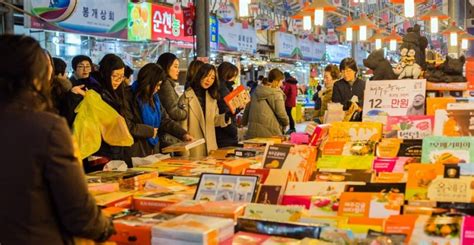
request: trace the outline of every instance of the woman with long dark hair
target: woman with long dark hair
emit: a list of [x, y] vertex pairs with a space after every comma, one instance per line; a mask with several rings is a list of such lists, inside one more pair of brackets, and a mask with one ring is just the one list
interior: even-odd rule
[[[216, 127], [216, 134], [218, 147], [220, 148], [238, 145], [238, 131], [236, 123], [236, 117], [232, 113], [223, 98], [233, 91], [234, 82], [239, 75], [239, 71], [238, 67], [228, 62], [224, 62], [219, 65], [218, 69], [219, 91], [219, 96], [218, 105], [220, 114], [226, 113], [230, 115], [232, 123], [226, 127], [222, 128], [220, 127]], [[242, 108], [238, 108], [240, 109], [235, 113], [239, 113]]]
[[0, 134], [2, 138], [0, 145], [0, 154], [4, 163], [15, 163], [3, 165], [3, 171], [0, 177], [0, 188], [9, 201], [0, 202], [0, 244], [74, 244], [73, 237], [82, 237], [104, 242], [113, 232], [113, 223], [102, 215], [93, 198], [88, 192], [85, 178], [78, 159], [74, 152], [70, 131], [65, 120], [52, 113], [47, 112], [51, 107], [49, 90], [52, 71], [46, 55], [37, 41], [30, 37], [3, 34], [0, 38], [0, 52], [3, 56], [0, 60]]
[[184, 124], [184, 128], [197, 139], [205, 138], [206, 143], [190, 150], [190, 156], [197, 157], [207, 156], [209, 152], [218, 148], [217, 145], [215, 127], [224, 127], [230, 124], [230, 118], [226, 118], [225, 114], [219, 114], [219, 109], [217, 105], [217, 100], [219, 97], [219, 85], [217, 79], [217, 70], [212, 64], [204, 64], [195, 75], [189, 87], [182, 96], [186, 104], [188, 117]]
[[141, 68], [138, 74], [137, 80], [132, 84], [131, 91], [130, 111], [126, 112], [126, 117], [131, 133], [134, 138], [134, 144], [132, 145], [130, 153], [131, 157], [144, 157], [159, 152], [160, 134], [168, 133], [184, 141], [189, 141], [193, 139], [181, 126], [170, 118], [162, 106], [158, 93], [160, 89], [162, 82], [166, 80], [167, 76], [163, 69], [158, 64], [150, 63]]
[[[172, 120], [179, 122], [184, 121], [187, 117], [187, 111], [183, 103], [179, 101], [179, 96], [175, 89], [176, 85], [177, 86], [179, 74], [179, 60], [174, 54], [170, 53], [164, 53], [158, 58], [157, 63], [166, 71], [167, 78], [161, 85], [160, 91], [158, 93], [163, 106], [166, 111]], [[165, 147], [179, 142], [179, 139], [169, 134], [164, 134], [161, 138], [161, 142], [160, 147]]]

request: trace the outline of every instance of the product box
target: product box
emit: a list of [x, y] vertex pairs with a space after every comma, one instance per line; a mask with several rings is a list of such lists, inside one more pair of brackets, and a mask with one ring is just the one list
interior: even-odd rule
[[474, 244], [474, 217], [464, 217], [462, 222], [461, 239], [461, 245], [463, 245]]
[[146, 191], [167, 192], [171, 192], [184, 191], [190, 188], [173, 180], [167, 178], [161, 177], [157, 177], [159, 178], [155, 178], [147, 180], [146, 180], [144, 188]]
[[236, 230], [240, 231], [263, 234], [275, 236], [291, 237], [296, 239], [311, 238], [319, 238], [324, 225], [312, 224], [307, 224], [291, 222], [281, 222], [258, 219], [253, 219], [242, 217], [237, 220]]
[[431, 217], [429, 216], [419, 216], [416, 221], [411, 238], [409, 243], [410, 245], [427, 244], [460, 244], [461, 231], [462, 223], [462, 217], [436, 216]]
[[421, 115], [422, 116], [389, 116], [387, 119], [387, 123], [384, 129], [385, 138], [413, 139], [422, 139], [429, 136], [433, 136], [434, 122], [434, 117]]
[[384, 227], [384, 232], [390, 234], [402, 234], [406, 235], [405, 243], [408, 243], [411, 239], [412, 234], [415, 227], [415, 223], [416, 223], [419, 216], [417, 215], [392, 215], [386, 219]]
[[408, 167], [408, 177], [406, 187], [406, 194], [405, 198], [410, 201], [425, 200], [429, 200], [427, 196], [428, 188], [431, 184], [438, 176], [442, 176], [444, 172], [444, 168], [443, 165], [437, 164], [409, 164]]
[[436, 110], [445, 110], [448, 108], [448, 104], [453, 103], [473, 103], [474, 99], [472, 98], [465, 98], [445, 97], [436, 97], [432, 98], [427, 98], [427, 110], [426, 115], [433, 116], [435, 116]]
[[373, 177], [371, 181], [369, 182], [374, 183], [406, 183], [407, 181], [407, 175], [406, 173], [380, 172], [378, 173], [373, 175]]
[[[243, 232], [239, 232], [232, 236], [234, 237], [219, 245], [276, 245], [280, 244], [291, 245], [301, 245], [301, 241], [296, 239], [266, 235], [259, 234], [255, 233]], [[313, 243], [316, 244], [318, 243]]]
[[246, 205], [245, 203], [237, 203], [226, 201], [219, 201], [211, 202], [201, 201], [187, 200], [174, 204], [163, 209], [162, 212], [166, 213], [177, 214], [186, 214], [184, 213], [203, 215], [216, 217], [220, 217], [234, 219], [243, 214], [245, 209]]
[[299, 145], [279, 144], [270, 146], [266, 152], [264, 158], [264, 168], [275, 169], [283, 169], [290, 170], [290, 180], [295, 181], [306, 181], [310, 178], [316, 159], [317, 151], [315, 147], [306, 145]]
[[403, 193], [399, 193], [392, 191], [380, 192], [345, 192], [341, 194], [339, 205], [338, 214], [340, 216], [358, 217], [375, 218], [386, 218], [392, 215], [399, 215], [404, 202], [404, 197]]
[[151, 193], [146, 193], [135, 195], [133, 198], [133, 205], [134, 209], [139, 210], [143, 212], [160, 212], [164, 208], [168, 207], [174, 204], [187, 200], [193, 200], [193, 193], [187, 192], [153, 192]]
[[260, 219], [276, 221], [285, 222], [298, 222], [302, 215], [304, 210], [304, 206], [291, 206], [275, 205], [261, 204], [251, 203], [246, 206], [245, 210], [244, 217], [252, 219]]
[[88, 189], [91, 194], [96, 195], [104, 194], [109, 193], [116, 192], [120, 190], [119, 184], [117, 183], [88, 183]]
[[218, 218], [189, 214], [184, 214], [173, 219], [169, 220], [157, 225], [153, 226], [152, 231], [152, 243], [157, 244], [177, 244], [181, 241], [182, 242], [194, 243], [206, 245], [215, 244], [215, 245], [228, 239], [234, 235], [234, 221], [231, 219]]
[[253, 201], [256, 193], [258, 181], [258, 176], [231, 175], [221, 174], [211, 174], [203, 173], [201, 176], [194, 198], [195, 200], [212, 201], [222, 201], [249, 202]]
[[265, 177], [265, 181], [260, 186], [259, 191], [257, 197], [257, 203], [270, 204], [281, 204], [282, 198], [288, 182], [290, 175], [290, 171], [281, 169], [264, 169], [268, 171], [268, 175]]
[[329, 124], [323, 124], [309, 123], [305, 131], [309, 136], [310, 134], [309, 142], [308, 144], [319, 148], [328, 137], [329, 133], [329, 128], [332, 126]]
[[224, 162], [223, 167], [223, 173], [226, 174], [234, 174], [238, 175], [242, 174], [243, 171], [249, 167], [252, 162], [253, 161], [250, 161], [242, 159], [238, 159], [236, 160], [228, 161]]
[[383, 230], [384, 219], [380, 218], [355, 217], [346, 217], [346, 219], [340, 222], [337, 227], [342, 230], [348, 230], [352, 232], [354, 238], [365, 239], [367, 235], [370, 230], [382, 232]]
[[152, 235], [151, 234], [151, 229], [153, 225], [156, 225], [168, 220], [175, 218], [176, 216], [164, 214], [155, 213], [151, 214], [147, 214], [139, 216], [128, 216], [114, 221], [114, 226], [117, 234], [112, 235], [109, 240], [114, 242], [118, 245], [134, 244], [141, 245], [147, 245], [151, 244]]
[[431, 137], [428, 137], [423, 140], [422, 163], [432, 163], [447, 164], [470, 163], [474, 163], [474, 137], [448, 137], [435, 136]]
[[325, 182], [355, 182], [366, 183], [371, 181], [372, 175], [372, 171], [368, 170], [354, 170], [334, 169], [318, 169], [315, 180]]
[[324, 217], [329, 216], [336, 216], [339, 205], [339, 197], [344, 192], [346, 185], [350, 182], [289, 182], [283, 198], [282, 205], [302, 205], [307, 209], [310, 216]]
[[474, 136], [474, 103], [449, 103], [446, 109], [442, 110], [437, 110], [435, 113], [435, 119], [434, 136], [449, 136], [453, 137], [466, 136]]
[[130, 208], [132, 204], [132, 197], [133, 193], [131, 192], [114, 192], [110, 193], [99, 195], [94, 196], [97, 205], [103, 207], [113, 207]]
[[354, 142], [333, 141], [329, 141], [324, 144], [322, 151], [322, 156], [318, 159], [317, 164], [317, 169], [348, 169], [352, 170], [356, 169], [360, 169], [364, 170], [371, 169], [374, 158], [375, 142], [370, 141], [364, 142], [360, 141]]
[[232, 91], [226, 96], [225, 95], [224, 100], [226, 104], [229, 108], [232, 113], [235, 114], [237, 109], [240, 108], [245, 108], [245, 106], [249, 103], [251, 98], [248, 90], [242, 85], [240, 85]]
[[345, 142], [349, 141], [353, 142], [360, 141], [369, 141], [378, 142], [382, 137], [382, 124], [374, 122], [336, 122], [332, 124], [329, 130], [329, 136], [328, 141], [340, 141]]
[[377, 173], [385, 172], [392, 173], [404, 173], [404, 169], [405, 165], [409, 164], [411, 159], [411, 158], [406, 157], [402, 157], [386, 158], [376, 157], [373, 164], [373, 170]]

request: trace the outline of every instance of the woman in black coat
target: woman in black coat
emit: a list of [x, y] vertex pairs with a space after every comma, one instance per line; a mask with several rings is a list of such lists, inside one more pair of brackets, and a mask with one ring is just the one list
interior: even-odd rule
[[144, 157], [152, 154], [159, 153], [159, 145], [160, 141], [159, 136], [165, 133], [171, 134], [175, 137], [184, 141], [190, 141], [194, 138], [185, 131], [181, 126], [169, 117], [166, 111], [162, 106], [158, 94], [162, 81], [166, 80], [166, 74], [162, 68], [156, 64], [151, 63], [144, 66], [138, 73], [138, 78], [126, 92], [130, 106], [127, 107], [126, 118], [131, 133], [134, 138], [134, 143], [130, 150], [130, 157]]
[[65, 120], [54, 114], [47, 112], [51, 107], [49, 89], [52, 70], [45, 54], [37, 41], [30, 37], [9, 35], [2, 35], [0, 39], [0, 52], [3, 56], [0, 60], [0, 134], [2, 138], [0, 145], [0, 154], [2, 158], [2, 174], [0, 174], [0, 187], [5, 198], [0, 204], [0, 244], [74, 244], [73, 237], [81, 237], [105, 242], [113, 232], [113, 224], [109, 219], [102, 215], [93, 198], [88, 192], [85, 178], [78, 159], [74, 152], [71, 134]]
[[357, 65], [354, 59], [350, 58], [346, 58], [341, 61], [340, 66], [340, 70], [343, 76], [343, 78], [335, 83], [333, 89], [332, 102], [339, 103], [343, 105], [344, 110], [348, 110], [350, 107], [353, 101], [357, 102], [360, 108], [363, 108], [364, 97], [364, 93], [366, 82], [363, 80], [357, 78], [357, 74], [358, 70]]

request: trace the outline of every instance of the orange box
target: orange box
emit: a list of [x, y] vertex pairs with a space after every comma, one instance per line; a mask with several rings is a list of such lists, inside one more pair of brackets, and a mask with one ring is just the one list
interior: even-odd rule
[[249, 167], [251, 162], [247, 160], [239, 159], [235, 160], [229, 161], [228, 162], [224, 162], [223, 167], [223, 173], [226, 174], [235, 174], [239, 175], [243, 173], [243, 171]]
[[133, 201], [133, 205], [134, 209], [144, 212], [160, 212], [164, 208], [168, 207], [174, 204], [181, 202], [185, 200], [192, 200], [193, 195], [189, 193], [176, 193], [167, 192], [163, 193], [154, 193], [141, 196], [134, 196]]
[[152, 225], [128, 225], [123, 223], [115, 222], [114, 224], [116, 232], [109, 240], [110, 241], [116, 242], [117, 245], [132, 245], [130, 244], [137, 245], [150, 245], [152, 236], [151, 229]]
[[230, 218], [235, 220], [244, 213], [244, 210], [247, 204], [241, 203], [236, 203], [228, 201], [218, 201], [210, 202], [189, 200], [191, 201], [184, 201], [167, 207], [162, 210], [165, 213], [169, 213], [178, 215], [181, 214], [193, 214], [209, 216], [217, 217]]
[[107, 207], [115, 207], [126, 208], [130, 208], [132, 204], [132, 193], [124, 192], [114, 192], [112, 193], [111, 193], [100, 195], [95, 196], [96, 201], [98, 206]]

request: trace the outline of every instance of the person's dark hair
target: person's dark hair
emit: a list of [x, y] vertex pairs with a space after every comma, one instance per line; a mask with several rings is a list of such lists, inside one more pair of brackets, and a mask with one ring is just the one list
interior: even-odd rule
[[133, 73], [134, 72], [132, 68], [127, 65], [125, 66], [124, 77], [126, 78], [130, 78], [130, 77]]
[[215, 80], [211, 87], [207, 89], [210, 95], [213, 99], [218, 99], [219, 97], [219, 92], [218, 94], [219, 88], [218, 77], [217, 70], [215, 66], [210, 64], [204, 64], [198, 71], [194, 77], [190, 85], [190, 86], [193, 90], [197, 91], [200, 89], [202, 89], [201, 82], [206, 76], [208, 76], [211, 71], [215, 71]]
[[272, 83], [270, 82], [269, 82], [268, 78], [265, 77], [261, 79], [263, 80], [261, 81], [262, 85], [268, 85]]
[[60, 75], [62, 75], [66, 73], [66, 69], [67, 65], [65, 61], [60, 58], [54, 57], [52, 58], [54, 70], [55, 71], [54, 74], [55, 76]]
[[88, 61], [90, 63], [92, 71], [94, 71], [93, 63], [90, 57], [83, 55], [78, 55], [74, 57], [73, 58], [71, 62], [72, 66], [72, 67], [74, 71], [77, 69], [77, 65], [82, 62], [84, 61]]
[[157, 65], [158, 63], [165, 71], [168, 77], [169, 68], [170, 69], [172, 65], [175, 60], [178, 60], [178, 57], [175, 55], [171, 53], [162, 53], [164, 54], [160, 55], [157, 61]]
[[271, 83], [274, 81], [280, 81], [284, 79], [285, 78], [284, 75], [279, 69], [275, 68], [270, 71], [268, 75], [268, 82]]
[[287, 79], [291, 77], [291, 74], [288, 72], [284, 72], [284, 76], [286, 80]]
[[102, 86], [104, 88], [110, 92], [113, 96], [117, 95], [114, 90], [112, 84], [111, 76], [112, 76], [113, 71], [120, 69], [125, 68], [125, 66], [121, 58], [114, 54], [106, 54], [99, 63], [99, 74], [100, 78], [99, 79]]
[[188, 69], [186, 75], [186, 81], [187, 83], [191, 82], [194, 76], [200, 68], [201, 66], [205, 64], [205, 63], [199, 60], [194, 60], [189, 64]]
[[265, 78], [264, 77], [263, 75], [259, 75], [257, 80], [261, 81]]
[[327, 72], [329, 72], [333, 80], [336, 80], [340, 78], [340, 72], [338, 67], [337, 66], [337, 65], [330, 64], [326, 66], [324, 71]]
[[239, 75], [239, 71], [238, 67], [229, 62], [224, 62], [219, 65], [217, 70], [218, 72], [218, 76], [220, 81], [228, 81], [234, 77], [237, 77], [235, 76]]
[[148, 103], [154, 108], [155, 105], [153, 99], [154, 91], [157, 85], [166, 79], [166, 74], [164, 70], [158, 65], [154, 63], [149, 63], [140, 69], [138, 73], [136, 82], [137, 84], [137, 88], [135, 92], [136, 97], [144, 103]]
[[349, 57], [342, 60], [339, 67], [341, 72], [345, 70], [347, 68], [349, 68], [357, 73], [358, 71], [358, 69], [356, 61], [352, 58]]
[[[47, 110], [51, 109], [50, 92], [50, 77], [48, 77], [48, 59], [46, 54], [36, 40], [28, 36], [14, 35], [0, 35], [0, 52], [2, 55], [2, 59], [0, 59], [0, 103], [11, 103], [17, 100], [29, 107], [41, 110]], [[34, 81], [40, 83], [35, 86]], [[26, 96], [21, 99], [21, 96]]]

